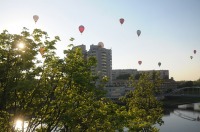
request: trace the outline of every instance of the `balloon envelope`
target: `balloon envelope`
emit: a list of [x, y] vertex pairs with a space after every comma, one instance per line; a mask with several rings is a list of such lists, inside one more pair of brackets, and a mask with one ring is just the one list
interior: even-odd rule
[[159, 62], [158, 64], [159, 68], [161, 66], [161, 62]]
[[142, 61], [138, 61], [138, 64], [141, 65], [142, 63]]
[[190, 56], [191, 59], [193, 59], [193, 56]]
[[45, 49], [44, 47], [40, 47], [39, 51], [42, 56], [43, 56]]
[[192, 51], [194, 52], [195, 55], [197, 51], [196, 50]]
[[124, 24], [124, 19], [123, 18], [119, 19], [119, 20], [122, 26], [123, 22]]
[[141, 32], [142, 31], [138, 30], [137, 31], [138, 38], [140, 36]]
[[34, 15], [33, 18], [36, 24], [37, 20], [38, 22], [39, 16], [38, 15]]
[[82, 33], [84, 30], [85, 29], [83, 25], [80, 25], [79, 27], [79, 31]]

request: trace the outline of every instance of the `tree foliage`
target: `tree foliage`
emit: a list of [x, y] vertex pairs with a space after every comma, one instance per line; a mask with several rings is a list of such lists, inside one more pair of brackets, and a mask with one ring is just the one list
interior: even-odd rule
[[180, 81], [178, 84], [178, 88], [188, 87], [192, 87], [195, 83], [192, 81]]
[[133, 88], [134, 86], [134, 90], [127, 94], [127, 98], [123, 100], [125, 100], [127, 104], [128, 114], [128, 125], [127, 125], [130, 131], [158, 131], [155, 127], [154, 125], [156, 124], [160, 124], [161, 125], [163, 123], [162, 118], [162, 112], [163, 112], [161, 104], [156, 98], [155, 93], [156, 95], [156, 90], [155, 90], [160, 83], [161, 83], [159, 78], [158, 74], [155, 74], [155, 76], [153, 80], [150, 79], [153, 77], [148, 74], [141, 74], [139, 79], [140, 80], [136, 81], [132, 78], [130, 80], [132, 83]]
[[198, 79], [195, 81], [194, 82], [195, 87], [196, 86], [200, 86], [200, 78]]
[[128, 80], [131, 75], [129, 74], [122, 74], [124, 75], [119, 75], [117, 78], [117, 79]]
[[[32, 33], [29, 33], [28, 29], [24, 28], [20, 35], [14, 34], [10, 34], [5, 30], [0, 35], [0, 68], [1, 72], [0, 77], [0, 128], [4, 131], [13, 131], [15, 122], [19, 118], [29, 123], [25, 131], [51, 131], [55, 130], [62, 131], [102, 131], [106, 130], [111, 131], [118, 129], [123, 125], [119, 120], [115, 121], [122, 110], [115, 104], [107, 99], [103, 98], [100, 95], [102, 92], [96, 88], [97, 77], [92, 76], [90, 69], [96, 64], [96, 59], [91, 57], [87, 59], [83, 57], [81, 49], [77, 48], [73, 48], [73, 44], [69, 46], [72, 48], [64, 51], [66, 56], [62, 59], [56, 56], [55, 51], [55, 43], [60, 40], [58, 36], [51, 40], [47, 33], [39, 29], [35, 29]], [[40, 47], [45, 47], [45, 51], [41, 59], [38, 55]], [[22, 49], [18, 48], [18, 43], [24, 43], [25, 47]]]
[[[52, 40], [47, 33], [39, 29], [34, 29], [31, 34], [27, 28], [23, 28], [21, 34], [11, 34], [5, 30], [0, 34], [0, 116], [0, 129], [3, 131], [14, 131], [14, 127], [17, 119], [21, 119], [29, 125], [24, 129], [28, 132], [35, 131], [41, 132], [46, 131], [48, 132], [53, 131], [107, 131], [123, 130], [123, 127], [127, 126], [131, 129], [130, 124], [134, 125], [137, 129], [148, 128], [160, 119], [160, 115], [157, 114], [162, 111], [158, 108], [159, 104], [153, 96], [152, 89], [153, 84], [149, 83], [145, 77], [141, 76], [138, 84], [134, 93], [130, 93], [131, 97], [127, 99], [128, 109], [124, 106], [117, 105], [103, 96], [104, 93], [101, 89], [104, 85], [107, 79], [106, 77], [102, 77], [93, 76], [90, 68], [96, 65], [96, 59], [92, 57], [86, 59], [82, 54], [81, 49], [75, 47], [71, 43], [64, 51], [65, 57], [63, 58], [56, 56], [55, 49], [56, 51], [55, 44], [61, 39], [56, 35]], [[24, 48], [17, 47], [19, 43], [24, 43]], [[44, 54], [40, 54], [40, 47], [44, 48]], [[140, 104], [141, 102], [145, 108], [144, 110]], [[146, 93], [143, 88], [143, 84], [146, 89]], [[143, 94], [141, 96], [140, 94], [141, 89]], [[70, 41], [75, 40], [72, 37]], [[98, 82], [102, 82], [97, 86]], [[147, 119], [150, 121], [145, 121]]]

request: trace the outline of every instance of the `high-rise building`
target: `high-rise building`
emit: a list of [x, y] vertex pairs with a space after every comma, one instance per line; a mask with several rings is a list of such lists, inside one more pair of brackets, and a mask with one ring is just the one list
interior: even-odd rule
[[88, 52], [88, 56], [92, 56], [96, 57], [97, 61], [97, 66], [92, 68], [92, 73], [95, 74], [102, 76], [107, 76], [109, 79], [108, 85], [112, 84], [112, 53], [111, 49], [108, 49], [104, 48], [104, 44], [101, 42], [99, 42], [98, 45], [90, 45], [90, 48]]
[[82, 45], [75, 46], [74, 48], [81, 48], [83, 56], [85, 57], [83, 58], [87, 58], [87, 52], [86, 47], [83, 43]]

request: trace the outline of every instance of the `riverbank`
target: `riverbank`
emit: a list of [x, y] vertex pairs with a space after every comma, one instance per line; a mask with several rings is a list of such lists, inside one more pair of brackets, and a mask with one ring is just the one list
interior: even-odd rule
[[178, 105], [184, 104], [188, 104], [200, 102], [200, 98], [188, 97], [167, 97], [164, 99], [160, 101], [163, 103], [163, 107], [166, 108], [177, 108]]

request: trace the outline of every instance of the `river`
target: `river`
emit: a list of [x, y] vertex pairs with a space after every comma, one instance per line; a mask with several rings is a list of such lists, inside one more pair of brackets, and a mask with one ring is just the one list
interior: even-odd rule
[[160, 129], [160, 132], [200, 132], [200, 103], [193, 103], [195, 104], [191, 104], [179, 105], [178, 108], [168, 111], [168, 114], [165, 114], [163, 118], [164, 124], [161, 126], [156, 125], [158, 126], [156, 127]]
[[[155, 126], [160, 129], [160, 132], [200, 132], [200, 103], [193, 103], [195, 104], [191, 104], [179, 105], [178, 108], [174, 109], [170, 109], [163, 117], [164, 124], [160, 126], [158, 125]], [[124, 128], [124, 132], [128, 132], [128, 129], [126, 128]], [[27, 126], [26, 122], [25, 124], [25, 128]], [[20, 128], [21, 130], [21, 125]]]

